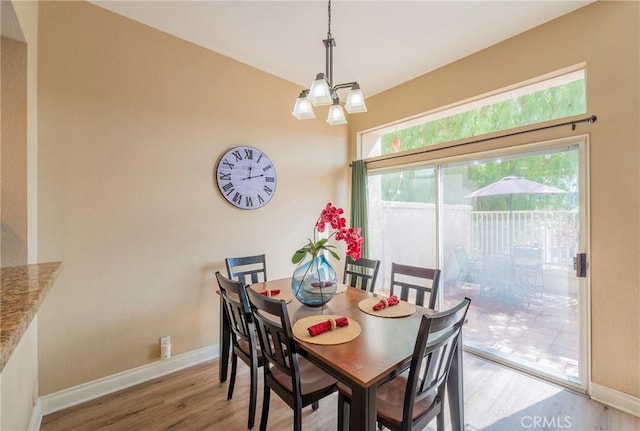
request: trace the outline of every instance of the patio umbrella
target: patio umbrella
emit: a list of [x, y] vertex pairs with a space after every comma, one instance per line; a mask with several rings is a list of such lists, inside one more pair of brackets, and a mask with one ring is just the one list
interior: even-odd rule
[[555, 187], [542, 184], [522, 177], [510, 176], [506, 176], [497, 181], [466, 195], [465, 198], [473, 198], [495, 196], [508, 196], [509, 202], [509, 244], [512, 245], [513, 237], [513, 217], [512, 200], [514, 194], [551, 194], [566, 193], [566, 191]]

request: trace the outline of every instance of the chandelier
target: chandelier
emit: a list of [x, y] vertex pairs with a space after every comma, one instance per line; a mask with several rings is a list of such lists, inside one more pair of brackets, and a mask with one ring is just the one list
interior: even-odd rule
[[301, 120], [315, 118], [313, 107], [330, 105], [327, 121], [330, 125], [336, 125], [347, 123], [344, 111], [340, 103], [337, 90], [350, 88], [345, 104], [345, 108], [349, 114], [363, 112], [367, 111], [363, 94], [357, 82], [352, 82], [333, 85], [333, 47], [337, 45], [331, 34], [331, 0], [328, 1], [328, 26], [327, 39], [323, 40], [326, 55], [325, 72], [317, 74], [309, 89], [306, 89], [301, 92], [297, 99], [292, 113], [296, 118]]

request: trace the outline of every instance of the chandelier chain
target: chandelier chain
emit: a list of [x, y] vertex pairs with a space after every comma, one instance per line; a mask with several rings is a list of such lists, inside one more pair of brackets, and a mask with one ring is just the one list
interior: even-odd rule
[[331, 38], [331, 0], [329, 0], [328, 3], [328, 34], [327, 32], [328, 38]]

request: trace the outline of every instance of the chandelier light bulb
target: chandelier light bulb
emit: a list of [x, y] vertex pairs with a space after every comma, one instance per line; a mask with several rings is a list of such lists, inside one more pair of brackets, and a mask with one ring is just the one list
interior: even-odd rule
[[331, 90], [327, 82], [323, 73], [319, 73], [316, 78], [311, 84], [308, 97], [311, 103], [315, 106], [321, 106], [328, 105], [332, 103]]
[[308, 99], [305, 91], [302, 91], [296, 101], [292, 114], [295, 117], [300, 120], [309, 119], [315, 118], [315, 114], [313, 110], [313, 106]]
[[342, 107], [339, 103], [338, 99], [334, 99], [333, 104], [330, 108], [327, 119], [327, 123], [331, 125], [338, 125], [347, 123], [344, 111]]
[[348, 113], [359, 113], [367, 111], [363, 93], [358, 84], [356, 82], [350, 90], [347, 96], [345, 107]]

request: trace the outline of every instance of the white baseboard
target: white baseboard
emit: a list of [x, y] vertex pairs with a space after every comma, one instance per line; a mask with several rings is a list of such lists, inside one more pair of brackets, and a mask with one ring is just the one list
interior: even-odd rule
[[[215, 344], [181, 354], [169, 359], [158, 361], [113, 375], [40, 397], [34, 407], [28, 430], [37, 431], [40, 427], [41, 421], [43, 416], [126, 388], [218, 357], [219, 353], [219, 345]], [[592, 399], [640, 418], [640, 399], [627, 394], [592, 382], [590, 395]]]
[[592, 382], [591, 385], [591, 391], [590, 395], [592, 399], [599, 402], [635, 416], [640, 417], [640, 399], [627, 394]]
[[41, 403], [39, 399], [38, 399], [33, 409], [31, 417], [28, 426], [27, 431], [39, 431], [41, 424], [43, 415], [42, 412]]
[[39, 401], [40, 419], [32, 417], [32, 421], [41, 420], [42, 416], [121, 390], [126, 388], [197, 364], [205, 361], [217, 358], [219, 354], [219, 345], [215, 344], [178, 355], [169, 359], [161, 360], [116, 374], [102, 378], [40, 397]]

